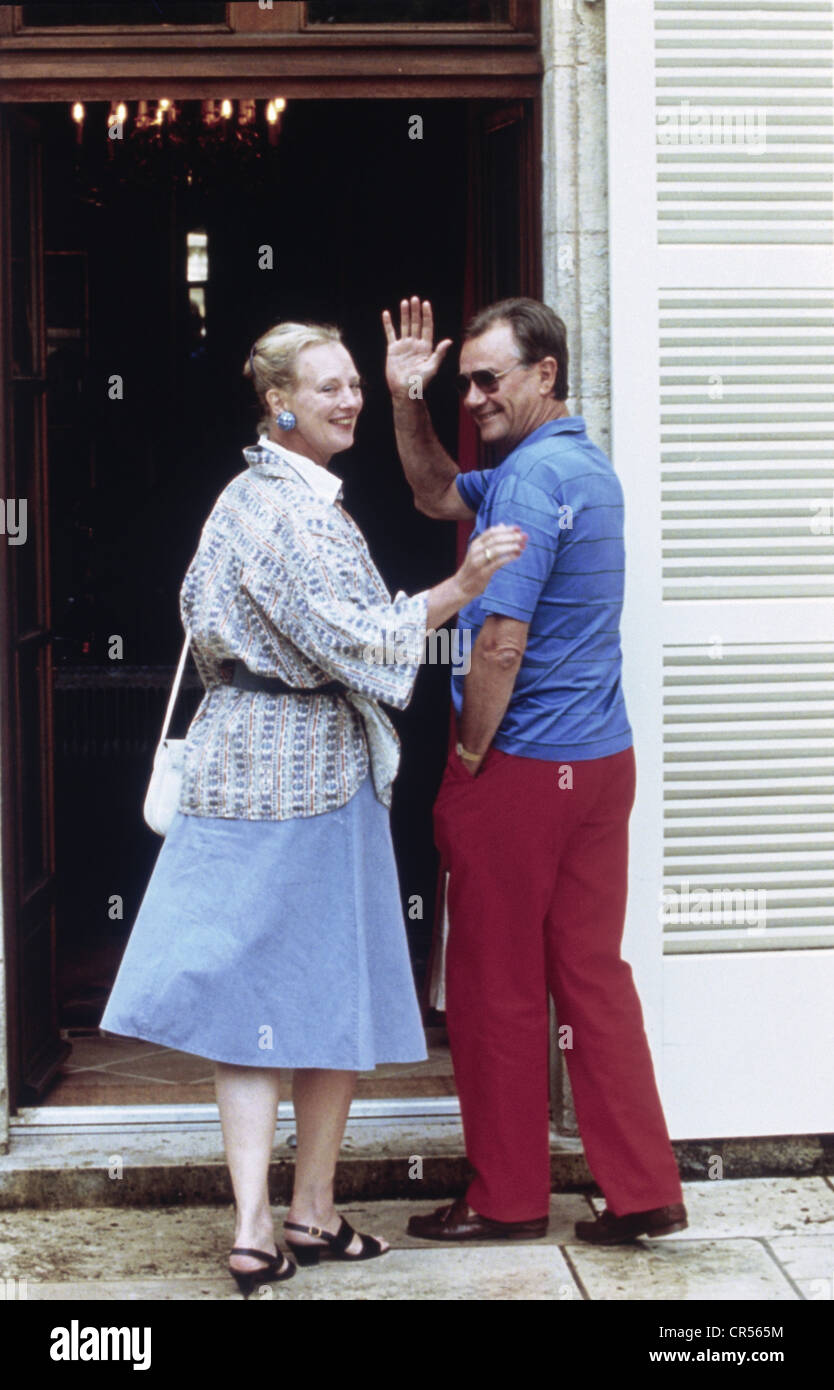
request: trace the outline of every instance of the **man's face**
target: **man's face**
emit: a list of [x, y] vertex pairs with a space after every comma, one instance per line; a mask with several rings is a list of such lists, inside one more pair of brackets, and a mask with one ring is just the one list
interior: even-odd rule
[[498, 374], [514, 368], [501, 377], [493, 391], [485, 392], [472, 381], [462, 403], [474, 418], [484, 442], [512, 448], [537, 427], [546, 396], [542, 396], [540, 375], [536, 364], [529, 366], [520, 365], [520, 354], [509, 322], [500, 322], [493, 325], [480, 336], [464, 342], [460, 356], [460, 371], [467, 374], [486, 369]]

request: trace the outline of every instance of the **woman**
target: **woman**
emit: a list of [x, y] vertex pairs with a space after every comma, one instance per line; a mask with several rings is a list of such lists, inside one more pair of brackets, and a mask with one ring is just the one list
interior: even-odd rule
[[335, 328], [282, 322], [255, 342], [245, 369], [266, 412], [258, 445], [243, 450], [248, 467], [225, 488], [210, 515], [181, 590], [181, 612], [206, 692], [187, 734], [181, 804], [160, 853], [101, 1024], [106, 1031], [142, 1038], [215, 1060], [218, 1104], [236, 1208], [235, 1241], [228, 1268], [246, 1296], [256, 1284], [291, 1277], [296, 1266], [278, 1252], [266, 1186], [276, 1121], [281, 1067], [292, 1068], [298, 1147], [287, 1243], [301, 1264], [316, 1263], [323, 1252], [342, 1259], [371, 1259], [389, 1248], [381, 1239], [356, 1233], [334, 1213], [334, 1171], [358, 1071], [384, 1063], [424, 1060], [426, 1053], [407, 949], [387, 813], [400, 750], [397, 737], [378, 700], [403, 708], [410, 698], [426, 630], [440, 625], [485, 587], [494, 571], [521, 554], [526, 538], [517, 527], [495, 526], [475, 541], [458, 573], [424, 593], [390, 599], [358, 529], [339, 503], [341, 483], [329, 470], [330, 458], [351, 447], [363, 396], [355, 365]]

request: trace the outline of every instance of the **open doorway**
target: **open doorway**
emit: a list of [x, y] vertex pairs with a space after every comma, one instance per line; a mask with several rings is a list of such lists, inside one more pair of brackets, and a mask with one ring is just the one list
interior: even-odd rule
[[[97, 1025], [160, 843], [141, 821], [142, 800], [180, 640], [178, 588], [215, 497], [244, 464], [239, 451], [254, 438], [257, 406], [241, 368], [254, 338], [281, 318], [337, 322], [368, 384], [355, 447], [334, 463], [345, 482], [345, 505], [361, 527], [389, 590], [415, 592], [449, 574], [455, 562], [455, 529], [417, 514], [397, 458], [383, 368], [382, 310], [413, 291], [433, 299], [439, 334], [456, 337], [473, 300], [532, 290], [523, 263], [525, 213], [518, 137], [532, 116], [525, 102], [421, 101], [421, 138], [411, 138], [414, 103], [390, 100], [291, 101], [262, 160], [200, 146], [201, 101], [179, 104], [179, 145], [156, 151], [107, 141], [108, 102], [87, 104], [82, 123], [61, 103], [24, 108], [42, 151], [46, 438], [54, 792], [54, 1008], [60, 1037], [73, 1051], [20, 1099], [61, 1104], [213, 1101], [211, 1065], [148, 1045], [99, 1039]], [[404, 748], [391, 821], [415, 976], [422, 987], [431, 945], [437, 867], [430, 810], [444, 764], [448, 726], [448, 669], [424, 665], [408, 710], [394, 714]], [[429, 1067], [376, 1072], [373, 1094], [450, 1094], [451, 1070], [438, 1028]], [[450, 355], [430, 397], [436, 427], [448, 449], [457, 453], [459, 422]], [[175, 735], [182, 732], [201, 695], [196, 675], [181, 701]], [[14, 1007], [24, 1016], [32, 1006], [23, 983]]]

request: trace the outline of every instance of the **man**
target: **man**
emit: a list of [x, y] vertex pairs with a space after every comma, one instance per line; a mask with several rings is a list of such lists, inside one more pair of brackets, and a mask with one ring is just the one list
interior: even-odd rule
[[684, 1229], [687, 1218], [631, 971], [620, 955], [627, 893], [627, 825], [634, 794], [634, 754], [622, 691], [619, 629], [624, 569], [622, 490], [608, 458], [588, 439], [582, 417], [568, 415], [568, 354], [564, 322], [534, 299], [504, 300], [480, 312], [465, 330], [457, 386], [483, 438], [504, 458], [495, 469], [462, 473], [437, 440], [422, 394], [452, 343], [434, 345], [431, 305], [414, 298], [402, 301], [399, 338], [386, 310], [387, 366], [399, 453], [418, 508], [435, 519], [476, 520], [475, 535], [496, 522], [518, 523], [529, 537], [525, 553], [494, 576], [482, 596], [462, 609], [458, 621], [474, 637], [469, 674], [452, 676], [459, 742], [448, 763], [435, 808], [436, 841], [448, 871], [447, 1022], [469, 1158], [477, 1174], [463, 1199], [408, 1222], [410, 1234], [437, 1240], [521, 1239], [545, 1235], [549, 1211], [548, 992], [554, 997], [586, 1158], [607, 1202], [602, 1216], [575, 1224], [579, 1239], [610, 1245]]

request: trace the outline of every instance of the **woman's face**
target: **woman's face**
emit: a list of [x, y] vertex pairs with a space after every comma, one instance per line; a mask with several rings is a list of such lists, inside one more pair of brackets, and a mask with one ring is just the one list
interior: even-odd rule
[[326, 466], [331, 456], [353, 445], [355, 425], [363, 403], [359, 374], [347, 349], [340, 342], [318, 344], [304, 349], [298, 356], [297, 366], [298, 385], [287, 392], [269, 391], [266, 397], [276, 415], [281, 409], [290, 410], [296, 417], [296, 427], [290, 431], [281, 430], [273, 421], [269, 433], [275, 441]]

